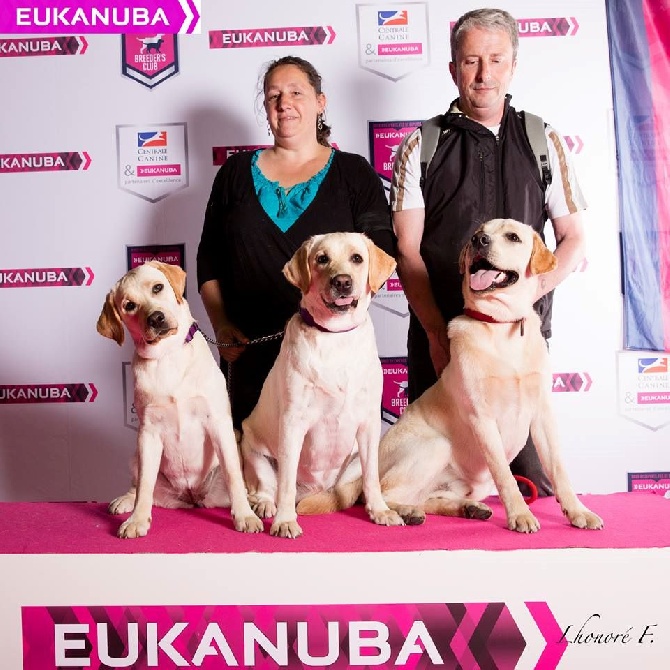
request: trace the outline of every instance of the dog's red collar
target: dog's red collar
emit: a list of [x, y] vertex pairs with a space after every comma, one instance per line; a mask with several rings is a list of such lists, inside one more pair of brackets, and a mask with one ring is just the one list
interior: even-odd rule
[[481, 321], [489, 323], [520, 323], [520, 335], [523, 336], [524, 332], [525, 318], [523, 318], [513, 321], [508, 322], [504, 321], [500, 321], [488, 315], [478, 311], [467, 308], [465, 308], [464, 313], [465, 315], [475, 319]]
[[353, 326], [352, 328], [341, 331], [332, 331], [324, 327], [317, 323], [311, 314], [306, 308], [300, 307], [299, 314], [302, 319], [306, 325], [313, 327], [323, 332], [327, 332], [331, 333], [338, 332], [348, 332], [358, 327], [359, 326]]

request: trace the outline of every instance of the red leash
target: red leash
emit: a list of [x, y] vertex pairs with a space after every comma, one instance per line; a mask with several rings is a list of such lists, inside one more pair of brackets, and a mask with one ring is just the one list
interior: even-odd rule
[[524, 499], [528, 505], [532, 504], [536, 500], [538, 499], [538, 491], [536, 485], [529, 479], [525, 477], [518, 475], [514, 475], [514, 477], [517, 482], [525, 484], [530, 490], [530, 494], [528, 497], [524, 497]]

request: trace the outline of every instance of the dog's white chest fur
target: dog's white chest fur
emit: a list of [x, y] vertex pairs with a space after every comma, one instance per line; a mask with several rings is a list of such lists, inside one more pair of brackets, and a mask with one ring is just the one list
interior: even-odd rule
[[[210, 424], [207, 418], [227, 411], [226, 389], [223, 378], [209, 363], [210, 354], [202, 340], [198, 338], [188, 343], [178, 344], [179, 349], [158, 359], [142, 361], [142, 365], [134, 365], [135, 383], [135, 407], [144, 432], [149, 436], [154, 435], [162, 443], [161, 471], [176, 491], [192, 490], [198, 487], [205, 477], [218, 463], [213, 446], [207, 435]], [[181, 369], [181, 374], [176, 377], [174, 369]]]
[[[452, 405], [455, 411], [448, 413], [441, 430], [450, 437], [455, 450], [478, 439], [473, 430], [485, 420], [492, 420], [500, 434], [507, 459], [511, 461], [525, 445], [531, 422], [546, 394], [549, 381], [549, 361], [545, 342], [540, 333], [538, 316], [531, 314], [526, 321], [522, 336], [520, 324], [506, 324], [473, 323], [468, 317], [458, 317], [450, 323], [449, 330], [454, 362], [446, 368], [439, 382], [449, 398], [455, 388], [460, 396], [465, 391], [466, 401], [453, 397]], [[471, 456], [463, 458], [463, 462], [473, 469], [469, 474], [479, 480], [488, 479], [490, 475], [483, 453], [475, 451], [478, 462]]]
[[333, 485], [346, 459], [357, 453], [356, 433], [361, 423], [367, 422], [379, 403], [382, 384], [382, 372], [378, 357], [372, 324], [369, 318], [357, 329], [358, 333], [320, 333], [297, 322], [299, 330], [297, 351], [287, 362], [289, 366], [295, 366], [296, 378], [302, 377], [309, 385], [307, 392], [294, 406], [303, 417], [308, 427], [302, 447], [299, 466], [299, 480], [305, 484], [327, 488]]
[[303, 487], [325, 489], [333, 486], [345, 463], [357, 453], [356, 434], [359, 426], [379, 411], [382, 383], [382, 371], [378, 356], [372, 323], [369, 317], [356, 329], [341, 333], [327, 333], [306, 325], [298, 314], [289, 321], [284, 341], [289, 344], [282, 347], [271, 374], [267, 378], [262, 393], [275, 402], [261, 402], [245, 426], [245, 433], [253, 434], [269, 456], [278, 458], [281, 447], [276, 428], [280, 423], [280, 413], [290, 414], [295, 437], [303, 443], [291, 446], [299, 451], [298, 480]]

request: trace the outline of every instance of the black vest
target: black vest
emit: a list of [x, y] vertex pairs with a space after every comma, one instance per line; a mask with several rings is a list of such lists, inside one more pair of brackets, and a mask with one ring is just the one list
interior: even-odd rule
[[[481, 224], [492, 218], [513, 218], [532, 226], [542, 237], [546, 220], [544, 187], [531, 146], [527, 138], [523, 121], [510, 105], [508, 95], [498, 138], [486, 128], [459, 113], [444, 114], [442, 129], [449, 132], [442, 133], [434, 155], [428, 167], [423, 192], [425, 204], [425, 226], [421, 246], [421, 254], [426, 265], [437, 304], [447, 322], [462, 312], [463, 302], [458, 261], [461, 250]], [[551, 337], [550, 325], [552, 296], [550, 292], [536, 303], [535, 308], [542, 319], [542, 332], [545, 337]]]

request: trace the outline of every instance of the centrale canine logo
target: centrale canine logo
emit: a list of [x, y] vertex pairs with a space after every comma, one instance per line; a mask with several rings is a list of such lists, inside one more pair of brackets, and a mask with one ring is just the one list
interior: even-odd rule
[[639, 374], [668, 374], [668, 357], [650, 357], [648, 358], [638, 358], [637, 364]]
[[407, 10], [399, 10], [395, 11], [378, 11], [377, 17], [379, 26], [392, 25], [408, 25], [409, 22]]
[[139, 126], [127, 125], [117, 126], [118, 178], [120, 188], [153, 203], [157, 202], [171, 193], [189, 186], [187, 131], [186, 122]]
[[168, 144], [167, 139], [167, 131], [163, 130], [155, 130], [157, 131], [139, 132], [137, 135], [137, 147], [167, 147]]

